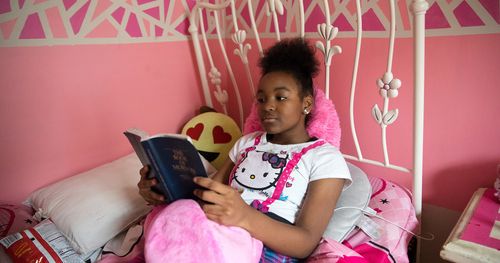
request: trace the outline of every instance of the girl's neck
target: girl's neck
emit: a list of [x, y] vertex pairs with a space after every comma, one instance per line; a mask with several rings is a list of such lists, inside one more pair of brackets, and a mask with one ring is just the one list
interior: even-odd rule
[[304, 143], [309, 141], [312, 139], [311, 138], [306, 131], [302, 132], [304, 133], [291, 135], [279, 134], [269, 134], [268, 132], [266, 137], [267, 141], [276, 144], [280, 144], [284, 145], [291, 144], [295, 144]]

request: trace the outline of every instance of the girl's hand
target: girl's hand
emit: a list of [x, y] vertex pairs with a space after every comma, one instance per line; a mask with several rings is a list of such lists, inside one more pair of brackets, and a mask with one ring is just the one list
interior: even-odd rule
[[158, 183], [156, 179], [148, 179], [149, 170], [149, 166], [143, 166], [140, 170], [141, 179], [140, 180], [137, 185], [139, 189], [139, 193], [144, 199], [147, 203], [153, 205], [157, 205], [165, 203], [165, 198], [164, 196], [153, 191], [152, 188], [154, 186]]
[[224, 225], [241, 227], [246, 228], [247, 224], [246, 220], [248, 216], [254, 209], [247, 205], [240, 196], [240, 192], [224, 184], [213, 180], [209, 178], [199, 177], [194, 178], [194, 182], [208, 190], [196, 189], [194, 192], [195, 195], [207, 203], [201, 205], [207, 217], [208, 218], [216, 222]]

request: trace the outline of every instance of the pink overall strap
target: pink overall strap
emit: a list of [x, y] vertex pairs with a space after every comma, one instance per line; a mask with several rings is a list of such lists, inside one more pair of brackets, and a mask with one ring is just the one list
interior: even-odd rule
[[279, 199], [282, 193], [288, 179], [294, 168], [297, 164], [303, 155], [307, 153], [308, 151], [324, 144], [325, 142], [324, 140], [320, 140], [308, 146], [303, 148], [300, 152], [296, 152], [292, 153], [292, 158], [287, 164], [278, 181], [271, 197], [267, 198], [266, 200], [262, 202], [255, 200], [252, 202], [252, 206], [265, 213], [268, 212], [269, 207], [274, 201]]
[[230, 174], [229, 183], [230, 186], [234, 178], [234, 174], [237, 168], [240, 165], [244, 158], [248, 153], [249, 152], [255, 150], [257, 145], [259, 144], [264, 133], [261, 134], [256, 136], [255, 140], [254, 138], [254, 142], [253, 146], [248, 147], [241, 153], [240, 157], [235, 165], [232, 170]]

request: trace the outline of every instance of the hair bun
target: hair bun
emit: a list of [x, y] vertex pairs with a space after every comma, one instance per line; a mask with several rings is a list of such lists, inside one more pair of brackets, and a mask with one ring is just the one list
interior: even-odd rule
[[280, 71], [289, 73], [295, 78], [300, 85], [302, 95], [314, 95], [313, 84], [313, 79], [317, 74], [319, 70], [319, 64], [315, 56], [315, 50], [304, 38], [293, 38], [291, 39], [285, 39], [278, 42], [265, 51], [264, 55], [259, 62], [263, 75], [273, 72]]
[[262, 70], [262, 74], [264, 75], [270, 72], [277, 71], [287, 71], [293, 73], [302, 75], [306, 78], [314, 78], [317, 74], [319, 70], [319, 64], [315, 56], [315, 50], [304, 38], [293, 38], [291, 39], [285, 39], [277, 43], [265, 51], [264, 56], [260, 61], [259, 64]]

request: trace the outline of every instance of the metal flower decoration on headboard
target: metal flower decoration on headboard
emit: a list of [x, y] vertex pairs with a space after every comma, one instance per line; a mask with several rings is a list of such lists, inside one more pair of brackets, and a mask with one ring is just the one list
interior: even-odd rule
[[401, 80], [394, 78], [392, 72], [386, 72], [380, 80], [379, 78], [376, 82], [379, 89], [379, 93], [384, 99], [384, 111], [382, 112], [376, 103], [372, 109], [372, 115], [378, 124], [386, 126], [392, 124], [397, 118], [399, 113], [398, 109], [388, 110], [388, 102], [390, 98], [396, 98], [398, 95], [398, 90], [401, 86]]
[[248, 64], [248, 60], [247, 56], [248, 52], [251, 48], [251, 45], [247, 43], [244, 46], [244, 43], [246, 39], [246, 31], [244, 30], [238, 30], [238, 31], [232, 34], [232, 41], [239, 46], [239, 49], [234, 49], [234, 54], [238, 55], [241, 59], [244, 64]]
[[317, 29], [320, 36], [325, 40], [326, 46], [320, 41], [316, 41], [316, 46], [324, 55], [325, 64], [328, 66], [331, 64], [331, 59], [333, 55], [340, 54], [342, 51], [341, 47], [337, 45], [332, 46], [330, 45], [330, 41], [334, 39], [337, 36], [338, 32], [338, 28], [331, 25], [328, 25], [324, 23], [320, 24], [318, 24]]
[[214, 67], [213, 66], [208, 74], [210, 78], [211, 83], [215, 85], [216, 86], [216, 90], [214, 91], [214, 95], [219, 103], [222, 105], [225, 113], [227, 112], [226, 107], [226, 105], [228, 101], [228, 95], [226, 90], [222, 90], [220, 86], [221, 86], [221, 74], [218, 70], [218, 69]]
[[379, 94], [384, 98], [394, 98], [398, 96], [398, 90], [401, 86], [401, 82], [398, 78], [393, 78], [393, 74], [390, 72], [386, 72], [383, 76], [382, 78], [377, 80], [377, 85], [379, 88]]
[[218, 70], [218, 69], [214, 67], [213, 66], [208, 74], [210, 78], [212, 84], [216, 85], [217, 86], [221, 84], [221, 74]]

